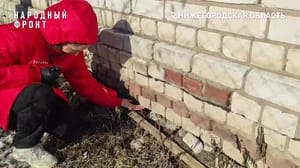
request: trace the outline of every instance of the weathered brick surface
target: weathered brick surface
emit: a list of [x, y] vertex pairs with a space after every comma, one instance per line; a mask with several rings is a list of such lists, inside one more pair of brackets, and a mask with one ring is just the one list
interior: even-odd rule
[[138, 95], [142, 95], [141, 92], [142, 94], [141, 89], [141, 88], [138, 84], [131, 82], [130, 82], [129, 86], [130, 94], [134, 96]]
[[145, 107], [146, 108], [150, 109], [151, 107], [151, 101], [148, 99], [142, 96], [138, 96], [138, 100], [140, 104], [141, 105]]
[[159, 93], [163, 93], [164, 91], [164, 83], [160, 81], [156, 80], [152, 78], [150, 78], [149, 81], [149, 87], [151, 88], [155, 91]]
[[165, 40], [170, 42], [174, 42], [175, 40], [175, 26], [173, 24], [161, 22], [159, 22], [157, 23], [158, 29], [158, 36], [160, 39]]
[[163, 64], [165, 64], [169, 66], [176, 67], [176, 68], [185, 72], [188, 72], [190, 69], [190, 64], [192, 57], [195, 53], [195, 51], [186, 49], [181, 47], [176, 46], [167, 44], [165, 43], [156, 43], [154, 46], [154, 60], [155, 60]]
[[145, 76], [141, 74], [137, 73], [135, 73], [135, 82], [140, 85], [143, 86], [144, 86], [148, 87], [149, 85], [149, 78], [148, 78]]
[[203, 48], [210, 51], [219, 52], [221, 47], [221, 35], [217, 33], [211, 32], [200, 30], [199, 29], [197, 37], [197, 41], [198, 47]]
[[298, 17], [291, 16], [287, 16], [283, 19], [275, 19], [277, 18], [271, 19], [270, 28], [268, 36], [268, 39], [285, 42], [295, 44], [300, 44], [300, 32], [298, 31], [300, 27], [300, 18]]
[[282, 151], [284, 151], [285, 146], [287, 138], [288, 137], [284, 136], [283, 135], [269, 129], [264, 129], [264, 134], [266, 143], [271, 146], [277, 148]]
[[183, 77], [181, 73], [177, 72], [174, 71], [169, 69], [165, 69], [164, 73], [165, 71], [164, 77], [165, 81], [167, 81], [171, 83], [175, 84], [179, 86], [182, 86]]
[[130, 12], [131, 1], [125, 0], [108, 0], [110, 1], [106, 1], [106, 4], [107, 8], [113, 10], [121, 12], [128, 13]]
[[225, 140], [224, 142], [223, 140], [223, 148], [222, 148], [224, 153], [239, 163], [241, 163], [241, 165], [244, 161], [241, 151], [238, 150], [232, 143]]
[[300, 10], [300, 6], [299, 1], [295, 0], [289, 0], [288, 2], [283, 0], [262, 0], [262, 4], [264, 7], [275, 8], [283, 8], [287, 9]]
[[161, 115], [163, 117], [165, 117], [166, 113], [165, 115], [166, 109], [166, 107], [165, 107], [159, 103], [152, 101], [151, 103], [151, 107], [152, 113], [155, 113]]
[[157, 28], [155, 20], [143, 18], [141, 20], [141, 30], [142, 34], [150, 36], [156, 36], [156, 30]]
[[223, 44], [222, 51], [225, 56], [236, 60], [244, 62], [247, 61], [249, 55], [250, 49], [250, 41], [248, 40], [243, 39], [235, 37], [229, 36], [225, 36], [223, 40]]
[[251, 61], [252, 64], [269, 69], [276, 70], [280, 70], [282, 69], [284, 53], [284, 47], [267, 43], [259, 42], [254, 42], [253, 45]]
[[[266, 20], [265, 18], [257, 19], [251, 19], [253, 20], [247, 19], [227, 19], [215, 18], [211, 18], [209, 19], [208, 20], [208, 28], [213, 29], [244, 35], [249, 36], [260, 38], [263, 38], [266, 27]], [[246, 13], [253, 13], [252, 11], [240, 10], [227, 8], [219, 7], [210, 7], [208, 12], [225, 13], [223, 12], [233, 13], [237, 12]]]
[[141, 59], [133, 58], [132, 60], [131, 58], [132, 66], [132, 67], [134, 71], [140, 73], [144, 75], [148, 75], [148, 70], [147, 61]]
[[105, 6], [105, 0], [88, 0], [88, 1], [93, 7], [97, 7], [104, 8]]
[[288, 149], [289, 153], [293, 155], [294, 157], [299, 158], [300, 158], [300, 149], [299, 151], [300, 145], [300, 141], [298, 140], [290, 139], [289, 147]]
[[239, 0], [209, 0], [207, 1], [212, 1], [226, 3], [242, 4], [254, 4], [258, 3], [258, 0], [241, 0], [243, 1]]
[[300, 75], [300, 66], [299, 68], [300, 61], [300, 56], [299, 58], [300, 50], [298, 49], [290, 49], [288, 52], [286, 67], [286, 71], [290, 73], [297, 74], [295, 75]]
[[183, 91], [180, 89], [174, 86], [167, 84], [165, 86], [165, 94], [170, 97], [174, 99], [175, 100], [181, 101], [183, 96]]
[[227, 112], [219, 107], [211, 105], [212, 104], [205, 103], [204, 106], [204, 113], [211, 118], [221, 123], [225, 123], [226, 118], [227, 114]]
[[177, 44], [192, 48], [194, 48], [196, 44], [196, 29], [192, 28], [190, 28], [182, 26], [177, 26], [176, 29], [176, 42]]
[[253, 137], [254, 133], [253, 131], [256, 126], [255, 122], [251, 121], [247, 119], [242, 116], [232, 113], [228, 113], [227, 118], [227, 125], [231, 126], [233, 128], [241, 131], [245, 136], [249, 137]]
[[182, 116], [183, 117], [184, 117], [188, 118], [190, 115], [189, 111], [186, 105], [186, 104], [181, 101], [175, 101], [173, 104], [173, 111]]
[[241, 88], [243, 77], [246, 72], [246, 71], [250, 68], [245, 66], [235, 63], [219, 58], [215, 57], [205, 54], [199, 54], [194, 56], [192, 68], [192, 72], [201, 77], [209, 80], [218, 82], [221, 84], [234, 89]]
[[293, 138], [295, 136], [295, 132], [298, 124], [298, 117], [297, 117], [294, 115], [286, 113], [284, 113], [280, 110], [267, 106], [264, 109], [263, 113], [262, 122], [263, 125], [275, 130], [281, 133]]
[[183, 81], [183, 85], [184, 89], [194, 95], [201, 97], [203, 96], [202, 90], [203, 86], [203, 83], [202, 82], [191, 78], [186, 76], [184, 76]]
[[232, 96], [231, 111], [235, 113], [237, 113], [246, 117], [246, 118], [256, 122], [258, 122], [260, 116], [261, 106], [256, 102], [243, 96], [236, 92], [234, 92]]
[[149, 88], [143, 87], [141, 93], [142, 91], [142, 96], [146, 98], [152, 100], [150, 101], [155, 101], [156, 99], [155, 91], [154, 93], [152, 89], [151, 91], [151, 88]]
[[134, 35], [127, 35], [129, 36], [125, 36], [124, 41], [124, 50], [128, 51], [128, 52], [132, 53], [133, 56], [136, 56], [147, 59], [152, 59], [153, 51], [153, 49], [154, 41]]
[[220, 89], [209, 84], [207, 84], [205, 85], [205, 89], [204, 96], [209, 100], [215, 102], [221, 105], [226, 107], [227, 106], [229, 105], [230, 97], [231, 93], [232, 92], [227, 90], [221, 89]]
[[156, 96], [156, 98], [157, 102], [168, 108], [172, 108], [173, 106], [173, 100], [171, 100], [171, 98], [166, 96], [162, 94], [157, 93]]
[[164, 80], [164, 68], [158, 64], [152, 61], [152, 63], [151, 61], [148, 65], [148, 74], [153, 77], [157, 79]]
[[[267, 101], [283, 106], [292, 110], [300, 112], [300, 80], [299, 80], [292, 78], [256, 69], [250, 72], [247, 77], [245, 88], [246, 93], [247, 93], [253, 96], [258, 97]], [[290, 101], [285, 101], [288, 100]]]
[[202, 114], [196, 113], [195, 112], [191, 112], [190, 115], [190, 120], [196, 125], [202, 128], [202, 129], [209, 130], [211, 129], [211, 123], [210, 119]]
[[112, 27], [114, 25], [113, 18], [113, 13], [111, 11], [105, 10], [101, 10], [101, 16], [102, 20], [100, 22], [101, 25]]
[[199, 136], [201, 132], [200, 126], [199, 128], [197, 125], [196, 125], [188, 118], [183, 117], [182, 119], [182, 123], [181, 124], [182, 128], [190, 132], [196, 136]]
[[188, 4], [189, 3], [170, 1], [166, 1], [165, 10], [165, 15], [166, 19], [170, 21], [175, 22], [186, 24], [191, 26], [200, 27], [204, 27], [205, 25], [205, 19], [192, 19], [181, 17], [180, 18], [180, 14], [183, 15], [187, 13], [195, 14], [198, 12], [207, 12], [206, 7], [198, 5]]
[[182, 124], [181, 119], [182, 117], [173, 111], [173, 109], [167, 108], [166, 113], [166, 119], [170, 121], [174, 124], [178, 126], [181, 126], [181, 122]]
[[191, 110], [198, 113], [202, 113], [203, 111], [202, 106], [203, 108], [203, 102], [200, 100], [185, 92], [184, 92], [183, 96], [184, 102], [190, 110]]
[[163, 1], [157, 0], [142, 0], [144, 1], [136, 0], [132, 0], [132, 5], [133, 13], [139, 15], [141, 15], [158, 19], [162, 19], [163, 17]]

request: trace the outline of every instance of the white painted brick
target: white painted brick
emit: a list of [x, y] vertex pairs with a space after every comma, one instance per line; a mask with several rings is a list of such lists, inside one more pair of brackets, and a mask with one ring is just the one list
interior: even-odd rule
[[201, 18], [197, 19], [192, 19], [181, 17], [179, 17], [185, 14], [196, 14], [200, 12], [205, 13], [207, 12], [207, 10], [205, 6], [190, 4], [184, 2], [166, 1], [165, 10], [165, 16], [167, 20], [188, 25], [198, 27], [198, 28], [205, 27], [205, 25], [206, 19]]
[[141, 30], [142, 34], [150, 36], [156, 36], [156, 30], [157, 28], [155, 20], [147, 19], [146, 18], [142, 18], [141, 21]]
[[197, 126], [188, 118], [182, 117], [181, 120], [182, 118], [182, 122], [181, 124], [182, 128], [189, 132], [198, 137], [201, 133], [201, 128]]
[[184, 91], [183, 97], [184, 95], [184, 102], [190, 110], [192, 110], [196, 112], [200, 113], [204, 112], [202, 110], [203, 102], [201, 100], [197, 99], [191, 95], [185, 92]]
[[145, 75], [149, 74], [146, 72], [148, 71], [147, 66], [147, 61], [141, 59], [135, 58], [133, 58], [132, 61], [132, 67], [134, 71], [140, 73], [144, 75]]
[[244, 135], [252, 137], [254, 133], [253, 132], [253, 128], [257, 127], [256, 126], [256, 124], [254, 122], [247, 119], [241, 116], [234, 113], [228, 113], [227, 118], [227, 124], [232, 127], [241, 131]]
[[110, 0], [106, 1], [106, 4], [107, 8], [113, 10], [121, 12], [128, 13], [130, 12], [131, 2], [131, 0]]
[[150, 88], [159, 93], [163, 93], [164, 91], [164, 83], [160, 81], [156, 80], [152, 78], [149, 79], [149, 84]]
[[182, 139], [183, 141], [188, 147], [192, 149], [192, 150], [195, 154], [199, 154], [203, 149], [204, 145], [202, 143], [198, 138], [193, 135], [189, 133], [187, 133]]
[[296, 130], [298, 122], [298, 118], [292, 114], [284, 113], [280, 110], [267, 106], [266, 106], [263, 111], [262, 124], [265, 126], [275, 130], [290, 137], [294, 137], [295, 135]]
[[269, 144], [269, 145], [279, 149], [280, 151], [284, 151], [285, 146], [287, 137], [280, 134], [271, 130], [265, 128], [264, 131], [264, 137], [267, 144]]
[[172, 109], [168, 108], [167, 107], [166, 114], [166, 119], [170, 121], [174, 124], [178, 126], [181, 126], [182, 124], [182, 119], [181, 121], [182, 117], [181, 116], [175, 113]]
[[113, 15], [111, 11], [103, 10], [101, 11], [102, 13], [101, 17], [102, 15], [102, 20], [103, 24], [100, 25], [102, 25], [110, 27], [113, 27], [114, 23], [113, 19]]
[[248, 56], [250, 51], [250, 41], [248, 40], [243, 39], [235, 37], [229, 36], [225, 36], [223, 40], [223, 48], [222, 46], [223, 53], [226, 57], [234, 59], [239, 61], [243, 61], [243, 62], [247, 61]]
[[142, 96], [138, 96], [138, 98], [140, 105], [141, 105], [146, 108], [150, 109], [151, 107], [151, 103], [149, 102], [152, 102], [148, 99]]
[[253, 45], [251, 61], [252, 64], [269, 69], [276, 70], [281, 70], [282, 68], [284, 53], [284, 47], [267, 43], [261, 42], [254, 42]]
[[174, 100], [178, 100], [181, 101], [183, 96], [183, 91], [180, 89], [171, 85], [167, 84], [165, 84], [165, 94], [170, 97], [174, 99]]
[[209, 1], [219, 2], [226, 3], [241, 4], [254, 4], [258, 3], [258, 0], [206, 0]]
[[231, 158], [239, 163], [243, 163], [244, 160], [241, 152], [231, 143], [225, 140], [223, 142], [223, 152]]
[[295, 157], [300, 158], [300, 149], [299, 151], [300, 147], [300, 142], [299, 140], [295, 140], [291, 139], [289, 145], [289, 150], [288, 148], [289, 153], [290, 153]]
[[290, 49], [288, 52], [286, 67], [286, 71], [290, 73], [292, 73], [296, 75], [300, 75], [300, 56], [299, 58], [300, 53], [300, 49]]
[[221, 47], [220, 45], [221, 43], [221, 35], [217, 33], [210, 32], [201, 30], [199, 30], [197, 39], [198, 47], [201, 47], [205, 49], [206, 50], [217, 52], [219, 52]]
[[221, 123], [225, 123], [227, 112], [224, 110], [218, 107], [211, 105], [207, 103], [205, 103], [204, 106], [204, 111], [206, 115], [215, 120]]
[[283, 0], [262, 0], [262, 2], [261, 2], [264, 7], [273, 8], [282, 8], [289, 9], [300, 10], [300, 4], [298, 0], [287, 0], [289, 1]]
[[192, 71], [195, 74], [202, 78], [205, 78], [209, 80], [214, 81], [226, 86], [234, 89], [241, 88], [243, 77], [246, 72], [249, 68], [249, 67], [235, 63], [219, 58], [204, 54], [200, 53], [202, 54], [195, 55], [193, 60]]
[[263, 99], [268, 101], [285, 107], [295, 111], [300, 112], [300, 80], [268, 72], [262, 70], [254, 69], [247, 76], [245, 88], [246, 93], [253, 96]]
[[182, 26], [177, 26], [176, 31], [176, 43], [180, 45], [187, 46], [187, 47], [194, 48], [196, 43], [195, 41], [196, 39], [196, 29], [192, 28], [190, 28]]
[[87, 0], [93, 7], [97, 7], [104, 8], [105, 6], [105, 0]]
[[246, 117], [246, 118], [256, 122], [258, 122], [260, 116], [261, 106], [256, 102], [243, 96], [236, 92], [234, 92], [232, 96], [231, 111], [235, 113], [237, 113]]
[[165, 43], [156, 43], [154, 46], [154, 60], [155, 60], [159, 62], [176, 68], [185, 72], [191, 71], [190, 70], [190, 65], [192, 57], [195, 53], [195, 51], [190, 50], [180, 47], [172, 45], [169, 45]]
[[[265, 18], [257, 19], [231, 19], [213, 18], [209, 18], [208, 21], [208, 28], [233, 33], [235, 33], [248, 36], [253, 36], [259, 38], [263, 38], [266, 27], [266, 20]], [[216, 7], [210, 7], [208, 12], [223, 13], [238, 13], [236, 12], [244, 13], [248, 13], [248, 15], [253, 15], [255, 12], [244, 10], [240, 10], [228, 8]], [[260, 13], [262, 12], [257, 12]]]
[[133, 32], [138, 33], [140, 33], [141, 29], [140, 24], [140, 18], [135, 16], [130, 16], [128, 20], [130, 24], [130, 26], [133, 31]]
[[124, 49], [129, 52], [131, 52], [133, 56], [136, 56], [141, 57], [147, 59], [152, 59], [152, 57], [154, 41], [147, 39], [135, 35], [131, 35], [127, 36], [127, 34], [125, 40], [128, 39], [128, 42], [125, 41], [124, 45]]
[[296, 44], [300, 45], [300, 18], [298, 17], [291, 16], [287, 16], [283, 19], [271, 19], [271, 21], [268, 35], [268, 39], [279, 41]]
[[151, 105], [152, 113], [155, 113], [160, 115], [164, 117], [165, 117], [166, 113], [165, 115], [166, 109], [163, 105], [162, 105], [156, 102], [153, 102], [152, 100]]
[[173, 24], [161, 22], [158, 22], [158, 36], [159, 38], [170, 42], [174, 42], [175, 40], [175, 26]]
[[157, 79], [164, 80], [164, 68], [162, 67], [158, 64], [152, 61], [152, 63], [151, 61], [148, 65], [148, 74]]
[[159, 0], [133, 0], [132, 5], [133, 13], [139, 15], [150, 17], [158, 19], [163, 19], [163, 12], [164, 2]]
[[148, 86], [149, 84], [148, 80], [150, 79], [138, 73], [135, 73], [135, 79], [136, 83], [137, 83], [143, 86]]

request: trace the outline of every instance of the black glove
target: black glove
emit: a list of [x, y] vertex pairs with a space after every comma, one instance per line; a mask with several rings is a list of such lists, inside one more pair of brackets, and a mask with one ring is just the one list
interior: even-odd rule
[[57, 86], [58, 84], [56, 80], [59, 77], [60, 73], [60, 68], [58, 67], [53, 67], [49, 68], [41, 68], [41, 72], [42, 82], [53, 86]]

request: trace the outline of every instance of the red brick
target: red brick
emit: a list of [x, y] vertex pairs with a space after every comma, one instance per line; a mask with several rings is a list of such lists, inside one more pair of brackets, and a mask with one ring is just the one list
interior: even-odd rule
[[157, 100], [155, 98], [155, 92], [149, 88], [143, 87], [142, 90], [142, 96], [151, 100], [153, 101]]
[[203, 96], [202, 92], [203, 84], [202, 82], [192, 79], [186, 76], [184, 76], [183, 81], [183, 85], [185, 90], [189, 91], [190, 93], [195, 95], [201, 97]]
[[156, 94], [156, 101], [166, 107], [171, 108], [173, 107], [173, 103], [172, 99], [164, 95], [157, 93]]
[[206, 84], [205, 93], [206, 94], [204, 94], [207, 99], [212, 101], [223, 106], [227, 107], [229, 104], [229, 102], [230, 96], [232, 92], [227, 90], [224, 90], [220, 89], [208, 84]]
[[140, 86], [137, 84], [133, 82], [130, 82], [129, 91], [130, 89], [130, 95], [136, 97], [137, 95], [141, 95], [141, 86]]
[[196, 125], [202, 128], [202, 129], [209, 130], [210, 130], [211, 124], [211, 119], [210, 119], [207, 117], [199, 114], [195, 112], [190, 112], [190, 120]]
[[166, 81], [167, 81], [171, 83], [175, 84], [179, 86], [182, 86], [182, 79], [183, 77], [181, 73], [175, 72], [171, 70], [167, 69], [165, 69], [164, 77]]
[[180, 101], [175, 101], [177, 102], [173, 102], [173, 108], [174, 112], [175, 112], [181, 116], [184, 117], [188, 118], [190, 115], [189, 111], [185, 103], [184, 103]]

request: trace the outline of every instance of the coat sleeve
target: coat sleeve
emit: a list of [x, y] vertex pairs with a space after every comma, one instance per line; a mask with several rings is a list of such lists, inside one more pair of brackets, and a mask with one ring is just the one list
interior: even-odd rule
[[108, 88], [106, 87], [91, 76], [85, 63], [83, 54], [82, 52], [77, 56], [72, 56], [75, 57], [75, 58], [72, 64], [73, 67], [72, 67], [70, 71], [65, 72], [64, 76], [69, 82], [71, 86], [79, 95], [84, 97], [88, 100], [92, 102], [107, 108], [112, 108], [121, 105], [122, 99], [118, 98], [118, 95], [116, 91]]
[[37, 83], [41, 81], [41, 75], [40, 70], [38, 67], [30, 65], [20, 65], [14, 63], [17, 62], [16, 58], [17, 52], [10, 52], [13, 50], [7, 51], [8, 49], [4, 50], [0, 45], [0, 88], [12, 88], [22, 86], [33, 83]]

